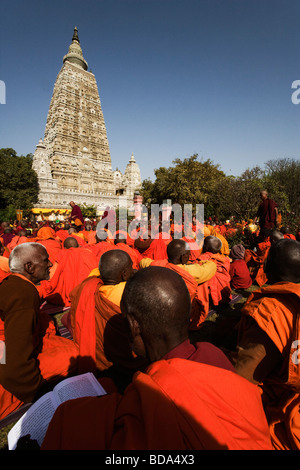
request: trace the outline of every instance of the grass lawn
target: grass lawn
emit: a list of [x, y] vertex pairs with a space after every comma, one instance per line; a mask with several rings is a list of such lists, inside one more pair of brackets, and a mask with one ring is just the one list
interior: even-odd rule
[[[224, 308], [220, 309], [211, 315], [202, 325], [201, 329], [196, 332], [192, 332], [190, 336], [192, 341], [208, 341], [223, 349], [233, 350], [235, 347], [237, 330], [235, 328], [241, 316], [241, 308], [251, 293], [253, 291], [259, 288], [257, 284], [242, 292], [242, 298], [237, 302]], [[11, 428], [16, 423], [14, 423], [0, 430], [0, 450], [7, 450], [7, 434]], [[63, 314], [62, 313], [54, 316], [59, 326], [61, 326], [61, 318]]]

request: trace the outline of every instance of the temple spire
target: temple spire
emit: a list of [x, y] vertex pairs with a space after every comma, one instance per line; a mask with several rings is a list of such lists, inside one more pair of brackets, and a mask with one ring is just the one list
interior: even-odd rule
[[74, 64], [78, 65], [85, 70], [89, 69], [88, 68], [88, 65], [83, 56], [82, 50], [80, 44], [77, 27], [75, 27], [74, 30], [71, 44], [69, 47], [68, 53], [63, 57], [63, 63], [68, 62], [74, 63]]

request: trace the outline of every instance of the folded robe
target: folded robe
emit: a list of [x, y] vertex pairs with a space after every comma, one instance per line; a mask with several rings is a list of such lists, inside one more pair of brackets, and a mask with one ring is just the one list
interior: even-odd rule
[[72, 400], [63, 404], [57, 409], [49, 426], [41, 450], [194, 450], [272, 450], [267, 424], [262, 405], [259, 391], [255, 386], [235, 373], [218, 367], [177, 358], [166, 360], [161, 360], [151, 364], [145, 373], [136, 373], [131, 384], [127, 388], [123, 396], [115, 393], [101, 397]]
[[300, 450], [300, 366], [299, 355], [297, 351], [300, 338], [300, 284], [285, 282], [279, 282], [269, 286], [260, 288], [250, 295], [243, 309], [243, 315], [239, 331], [241, 337], [248, 316], [253, 318], [261, 330], [265, 332], [282, 355], [283, 360], [279, 368], [269, 373], [261, 386], [263, 393], [262, 397], [269, 425], [274, 448], [282, 450]]
[[212, 301], [215, 306], [226, 303], [230, 302], [231, 298], [231, 288], [230, 283], [231, 279], [230, 272], [230, 259], [226, 256], [219, 253], [215, 254], [208, 252], [200, 254], [200, 260], [209, 260], [214, 261], [217, 267], [217, 271], [215, 275], [209, 281], [210, 293]]

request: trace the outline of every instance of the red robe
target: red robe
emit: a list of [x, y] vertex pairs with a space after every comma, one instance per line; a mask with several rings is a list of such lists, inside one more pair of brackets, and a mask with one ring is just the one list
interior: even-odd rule
[[230, 302], [231, 298], [231, 288], [230, 283], [231, 279], [230, 274], [230, 260], [227, 256], [220, 254], [215, 254], [207, 252], [200, 255], [200, 260], [209, 260], [214, 261], [217, 266], [217, 272], [208, 282], [212, 301], [215, 306], [226, 303]]

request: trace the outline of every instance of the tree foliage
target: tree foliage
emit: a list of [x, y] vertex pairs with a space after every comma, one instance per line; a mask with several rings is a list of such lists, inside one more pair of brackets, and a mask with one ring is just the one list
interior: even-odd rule
[[26, 156], [17, 156], [16, 151], [11, 148], [2, 148], [0, 151], [0, 218], [15, 218], [17, 209], [20, 209], [26, 212], [30, 210], [38, 200], [38, 194], [39, 190], [38, 179], [36, 173], [32, 168], [32, 157], [31, 153]]
[[267, 161], [263, 168], [258, 166], [246, 170], [239, 176], [228, 176], [216, 165], [209, 159], [204, 161], [199, 161], [197, 154], [182, 160], [177, 158], [169, 168], [161, 167], [154, 172], [156, 177], [154, 183], [149, 179], [143, 181], [141, 192], [144, 198], [144, 204], [149, 206], [152, 202], [161, 204], [164, 199], [171, 199], [172, 203], [187, 204], [204, 204], [205, 218], [216, 216], [220, 221], [234, 217], [238, 220], [248, 220], [255, 217], [260, 200], [260, 191], [266, 189], [271, 197], [278, 203], [279, 209], [283, 216], [283, 222], [287, 224], [287, 218], [291, 219], [291, 212], [294, 216], [296, 221], [300, 216], [300, 162], [292, 159], [283, 159]]

